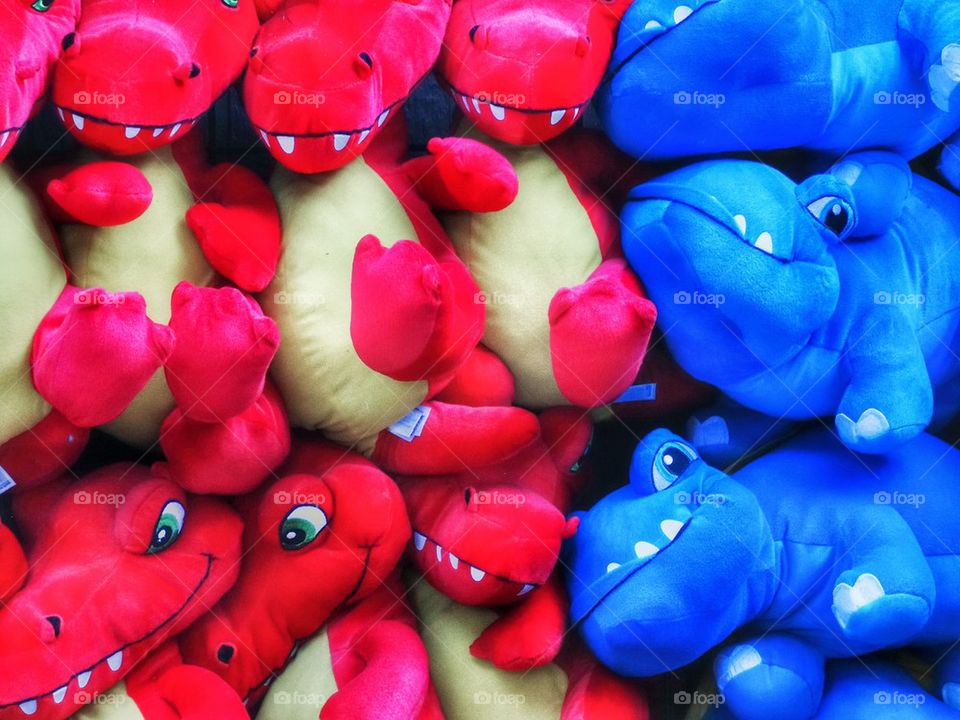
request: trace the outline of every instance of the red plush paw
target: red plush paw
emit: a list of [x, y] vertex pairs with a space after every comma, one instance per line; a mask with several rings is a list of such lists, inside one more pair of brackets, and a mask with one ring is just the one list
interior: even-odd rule
[[443, 204], [471, 212], [493, 212], [501, 210], [510, 205], [516, 197], [519, 187], [517, 175], [509, 161], [494, 149], [480, 142], [465, 138], [432, 138], [428, 144], [428, 150], [435, 160], [436, 169], [451, 200]]
[[142, 215], [152, 202], [152, 187], [141, 171], [128, 163], [118, 162], [96, 162], [84, 165], [59, 178], [51, 180], [47, 186], [48, 197], [65, 220], [101, 227], [118, 225], [130, 222]]
[[71, 423], [84, 427], [91, 427], [111, 421], [122, 413], [171, 353], [175, 344], [173, 334], [167, 327], [154, 323], [147, 316], [144, 298], [136, 293], [113, 293], [98, 289], [81, 290], [68, 286], [43, 320], [34, 337], [31, 360], [33, 380], [38, 392]]
[[522, 671], [548, 664], [554, 660], [561, 647], [563, 638], [563, 623], [539, 623], [524, 614], [516, 615], [508, 613], [486, 628], [470, 647], [470, 651], [473, 656], [490, 662], [500, 669], [513, 672]]
[[594, 407], [610, 402], [620, 396], [631, 384], [639, 371], [657, 317], [655, 305], [617, 278], [600, 275], [575, 288], [559, 290], [549, 306], [550, 339], [553, 370], [559, 389], [572, 404], [584, 407]]
[[199, 288], [183, 281], [174, 289], [170, 325], [177, 338], [176, 349], [165, 364], [166, 379], [177, 405], [185, 416], [204, 423], [223, 421], [246, 410], [262, 394], [267, 370], [279, 346], [279, 332], [274, 321], [264, 315], [256, 301], [234, 288]]

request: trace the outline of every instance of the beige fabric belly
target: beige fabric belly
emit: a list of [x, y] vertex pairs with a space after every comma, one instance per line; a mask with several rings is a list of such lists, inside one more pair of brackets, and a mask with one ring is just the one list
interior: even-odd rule
[[[67, 260], [77, 284], [83, 287], [102, 287], [111, 291], [135, 291], [144, 296], [150, 318], [159, 323], [168, 323], [171, 312], [170, 301], [173, 288], [184, 279], [200, 287], [213, 283], [216, 274], [207, 262], [185, 220], [185, 213], [194, 204], [193, 197], [169, 147], [165, 148], [125, 160], [141, 170], [153, 188], [153, 200], [149, 208], [137, 219], [124, 225], [102, 228], [71, 224], [62, 227], [61, 236]], [[133, 445], [145, 447], [157, 441], [161, 422], [174, 406], [161, 369], [151, 380], [122, 415], [104, 427], [107, 432]]]
[[366, 234], [374, 234], [387, 247], [402, 239], [416, 240], [414, 229], [401, 205], [383, 180], [361, 159], [336, 172], [303, 177], [278, 169], [271, 182], [283, 222], [283, 251], [277, 276], [261, 297], [262, 307], [280, 325], [281, 345], [271, 370], [285, 400], [294, 426], [321, 430], [333, 440], [370, 453], [378, 432], [399, 419], [426, 398], [427, 382], [398, 382], [370, 369], [359, 359], [350, 338], [350, 287], [355, 246]]
[[34, 426], [49, 413], [50, 407], [33, 388], [29, 359], [34, 335], [39, 324], [64, 289], [66, 276], [58, 256], [52, 232], [37, 202], [8, 166], [0, 166], [0, 212], [4, 215], [0, 229], [0, 310], [3, 316], [0, 326], [0, 444]]
[[327, 631], [325, 627], [301, 647], [296, 656], [273, 683], [263, 701], [255, 720], [317, 720], [323, 706], [338, 689], [333, 675], [332, 658]]
[[124, 681], [121, 681], [109, 691], [97, 697], [93, 703], [84, 707], [71, 716], [71, 720], [145, 720], [136, 703], [128, 694]]
[[568, 677], [558, 665], [552, 664], [528, 671], [515, 673], [499, 670], [488, 662], [476, 659], [469, 652], [470, 645], [497, 617], [497, 613], [490, 609], [461, 605], [439, 593], [426, 582], [421, 580], [414, 583], [412, 590], [414, 609], [426, 628], [421, 634], [429, 655], [431, 672], [447, 720], [559, 720], [568, 685]]
[[515, 375], [518, 405], [536, 409], [569, 404], [557, 387], [551, 363], [548, 307], [558, 289], [582, 284], [602, 261], [595, 231], [586, 212], [553, 159], [540, 146], [520, 147], [498, 143], [476, 133], [476, 138], [494, 146], [509, 159], [518, 174], [519, 192], [515, 201], [503, 211], [492, 213], [451, 213], [443, 221], [458, 254], [467, 265], [486, 296], [487, 321], [483, 342], [501, 357]]

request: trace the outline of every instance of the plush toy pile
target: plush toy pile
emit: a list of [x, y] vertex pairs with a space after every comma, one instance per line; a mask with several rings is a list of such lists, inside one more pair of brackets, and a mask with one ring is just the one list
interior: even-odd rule
[[0, 720], [650, 720], [947, 720], [960, 718], [960, 201], [960, 1], [542, 0], [0, 0], [0, 563]]

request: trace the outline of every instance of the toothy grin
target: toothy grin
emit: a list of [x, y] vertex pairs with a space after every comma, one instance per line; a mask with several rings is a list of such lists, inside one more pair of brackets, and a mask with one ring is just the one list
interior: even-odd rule
[[[288, 155], [292, 154], [296, 149], [298, 141], [326, 141], [335, 152], [341, 152], [352, 144], [356, 150], [364, 145], [371, 133], [385, 124], [393, 108], [404, 101], [400, 100], [383, 109], [373, 125], [353, 130], [345, 130], [321, 133], [286, 134], [267, 131], [261, 127], [257, 127], [258, 132], [265, 145], [269, 148], [279, 147], [282, 152]], [[318, 149], [314, 145], [311, 149]]]
[[527, 115], [549, 115], [550, 126], [554, 126], [562, 122], [569, 112], [571, 121], [575, 121], [586, 103], [566, 107], [542, 109], [534, 109], [493, 103], [484, 98], [463, 93], [451, 86], [450, 91], [454, 100], [467, 116], [473, 118], [479, 118], [488, 112], [495, 120], [503, 122], [512, 113], [519, 113]]
[[622, 563], [614, 561], [609, 563], [606, 567], [606, 573], [613, 572], [622, 566], [637, 560], [648, 561], [671, 545], [684, 528], [688, 525], [693, 516], [688, 511], [684, 520], [669, 518], [662, 521], [659, 526], [662, 534], [668, 542], [664, 543], [658, 538], [654, 542], [643, 540], [636, 542], [633, 547], [633, 557]]
[[174, 139], [183, 130], [191, 128], [199, 118], [185, 119], [175, 123], [163, 125], [143, 125], [137, 126], [111, 122], [104, 119], [75, 111], [68, 108], [57, 106], [57, 111], [61, 121], [67, 124], [67, 117], [71, 121], [69, 126], [81, 133], [87, 128], [88, 124], [118, 128], [122, 128], [125, 139], [132, 140], [142, 135], [156, 139], [166, 134], [167, 139]]
[[413, 545], [418, 553], [423, 552], [428, 542], [433, 545], [437, 564], [441, 567], [445, 556], [451, 568], [456, 571], [462, 566], [469, 570], [469, 575], [474, 582], [478, 583], [488, 576], [502, 582], [509, 583], [521, 586], [517, 594], [518, 597], [525, 595], [538, 586], [530, 583], [522, 583], [512, 579], [492, 574], [474, 565], [465, 562], [453, 553], [446, 550], [438, 543], [419, 532], [413, 531]]

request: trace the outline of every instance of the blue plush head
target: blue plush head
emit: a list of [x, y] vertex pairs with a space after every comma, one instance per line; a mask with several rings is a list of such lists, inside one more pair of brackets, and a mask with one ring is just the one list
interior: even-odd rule
[[760, 578], [772, 568], [774, 555], [771, 531], [755, 496], [743, 486], [700, 460], [692, 446], [667, 430], [655, 430], [638, 445], [631, 464], [629, 484], [604, 498], [582, 517], [580, 529], [567, 546], [573, 621], [578, 622], [591, 648], [603, 662], [616, 671], [631, 676], [652, 676], [691, 662], [723, 640], [763, 603]]
[[771, 167], [755, 162], [724, 160], [699, 163], [634, 188], [622, 216], [624, 250], [658, 307], [661, 325], [666, 328], [679, 362], [692, 374], [720, 386], [786, 361], [799, 352], [836, 309], [841, 281], [829, 247], [847, 236], [857, 223], [855, 205], [849, 185], [833, 174], [815, 176], [799, 186]]

